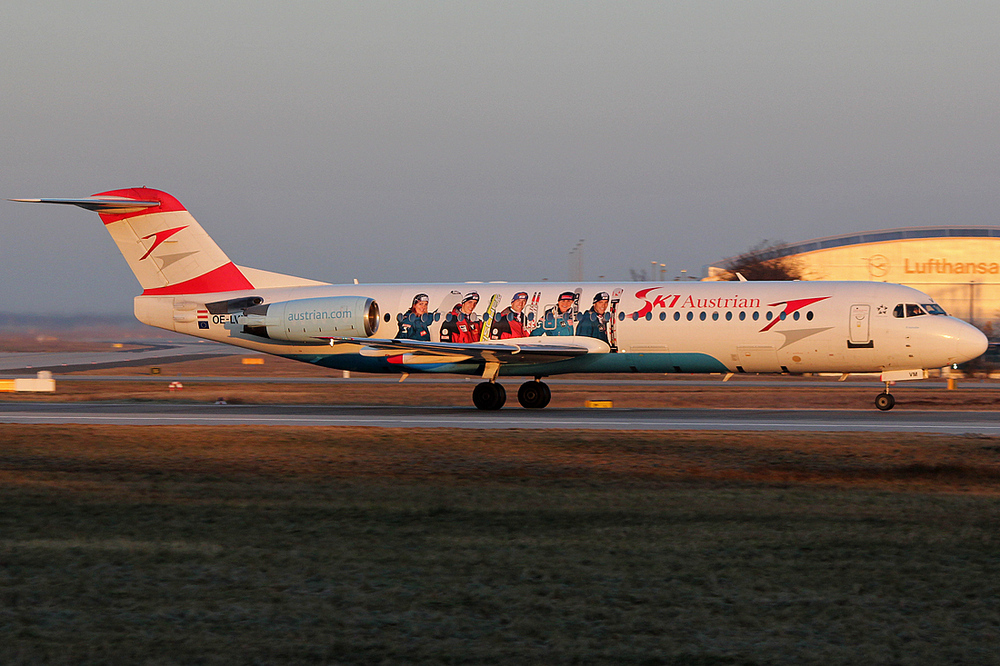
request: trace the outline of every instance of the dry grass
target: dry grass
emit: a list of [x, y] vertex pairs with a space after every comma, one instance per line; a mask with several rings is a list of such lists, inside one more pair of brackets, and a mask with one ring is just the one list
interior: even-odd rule
[[998, 439], [932, 436], [775, 434], [412, 431], [335, 428], [70, 427], [0, 425], [0, 663], [554, 663], [711, 664], [996, 663], [995, 647], [1000, 637], [1000, 562], [996, 530], [1000, 505], [1000, 443]]

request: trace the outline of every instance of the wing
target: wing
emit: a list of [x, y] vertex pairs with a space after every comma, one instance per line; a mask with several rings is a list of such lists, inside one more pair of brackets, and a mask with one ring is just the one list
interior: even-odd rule
[[541, 336], [480, 343], [449, 343], [393, 339], [349, 338], [331, 339], [331, 344], [348, 343], [361, 345], [360, 355], [372, 357], [386, 357], [389, 361], [417, 369], [422, 365], [437, 365], [449, 363], [481, 363], [489, 365], [528, 365], [552, 362], [590, 354], [610, 352], [610, 347], [602, 341], [594, 338], [578, 336], [549, 337]]

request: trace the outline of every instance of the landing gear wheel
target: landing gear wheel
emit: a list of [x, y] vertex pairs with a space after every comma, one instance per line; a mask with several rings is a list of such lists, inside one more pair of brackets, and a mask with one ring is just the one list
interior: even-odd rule
[[544, 383], [536, 380], [527, 382], [521, 385], [518, 391], [518, 400], [522, 407], [529, 409], [537, 409], [544, 408], [549, 402], [551, 398], [551, 392], [548, 386]]
[[889, 393], [882, 393], [877, 396], [875, 400], [875, 406], [882, 411], [887, 411], [892, 409], [895, 403], [894, 397]]
[[497, 383], [492, 383], [498, 393], [497, 403], [494, 409], [499, 409], [503, 407], [506, 401], [506, 393], [505, 389], [501, 384]]
[[503, 386], [497, 383], [489, 382], [484, 382], [477, 385], [473, 392], [473, 402], [478, 409], [485, 410], [498, 410], [505, 404], [506, 398], [506, 392]]
[[547, 406], [551, 399], [551, 391], [547, 384], [540, 382], [544, 396], [542, 401], [539, 406], [539, 408], [543, 408]]

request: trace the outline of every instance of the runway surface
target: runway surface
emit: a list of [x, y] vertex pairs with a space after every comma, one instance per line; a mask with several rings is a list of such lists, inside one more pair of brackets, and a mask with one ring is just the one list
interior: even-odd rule
[[810, 431], [829, 432], [842, 431], [1000, 435], [1000, 412], [835, 410], [669, 409], [549, 409], [537, 411], [513, 407], [494, 412], [484, 412], [471, 407], [383, 407], [274, 405], [234, 405], [130, 403], [26, 403], [0, 403], [0, 423], [41, 424], [188, 425], [249, 426], [356, 426], [394, 428], [468, 428], [472, 429], [527, 428], [634, 430]]
[[138, 348], [109, 351], [77, 352], [0, 352], [0, 373], [8, 375], [33, 375], [38, 371], [66, 372], [178, 362], [234, 355], [249, 355], [253, 352], [213, 342], [197, 341], [190, 342], [186, 341], [180, 342], [154, 340], [150, 341], [124, 341], [128, 345]]

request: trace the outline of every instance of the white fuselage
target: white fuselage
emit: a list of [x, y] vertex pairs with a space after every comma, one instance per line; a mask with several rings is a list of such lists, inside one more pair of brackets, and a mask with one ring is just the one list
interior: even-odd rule
[[[566, 315], [576, 326], [600, 291], [616, 297], [603, 316], [611, 344], [599, 353], [527, 367], [513, 365], [502, 367], [499, 374], [540, 376], [568, 372], [743, 372], [747, 373], [866, 372], [932, 368], [970, 360], [985, 350], [985, 337], [971, 325], [947, 315], [907, 313], [907, 304], [935, 311], [932, 298], [912, 288], [883, 283], [810, 281], [806, 282], [703, 282], [559, 284], [474, 283], [419, 285], [318, 285], [181, 296], [138, 296], [135, 302], [136, 317], [145, 323], [165, 329], [339, 369], [379, 372], [428, 371], [477, 374], [482, 363], [438, 363], [433, 366], [386, 361], [386, 355], [363, 356], [363, 343], [316, 338], [299, 341], [274, 340], [247, 333], [248, 315], [241, 310], [209, 312], [205, 305], [256, 295], [266, 303], [349, 296], [373, 299], [379, 305], [379, 323], [371, 338], [385, 340], [398, 337], [400, 317], [407, 315], [416, 294], [426, 294], [430, 340], [437, 343], [443, 323], [468, 292], [477, 291], [480, 297], [474, 312], [481, 320], [495, 294], [498, 314], [519, 291], [530, 295], [524, 310], [537, 324], [565, 291], [579, 294], [574, 312]], [[289, 329], [304, 322], [287, 321]], [[576, 334], [564, 326], [559, 332]]]

